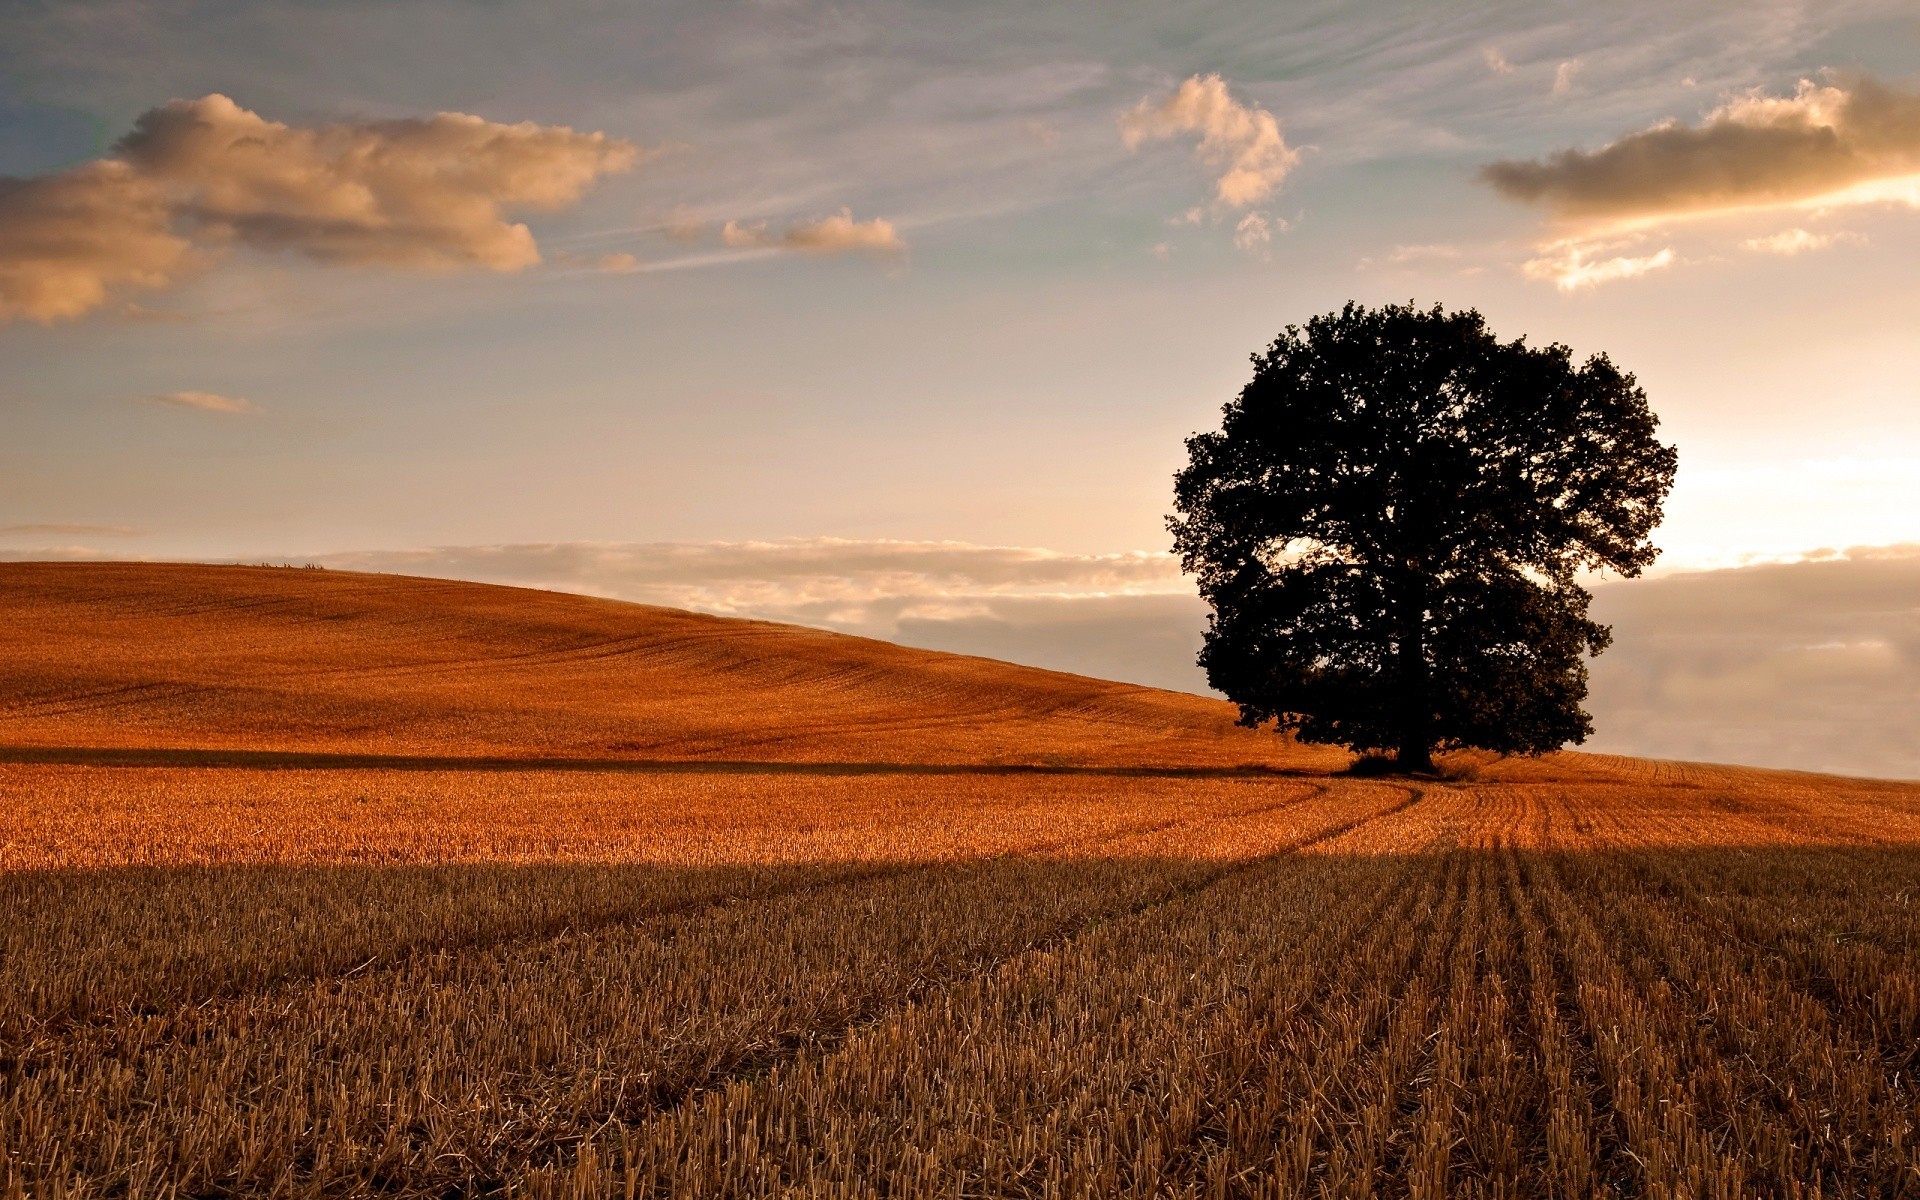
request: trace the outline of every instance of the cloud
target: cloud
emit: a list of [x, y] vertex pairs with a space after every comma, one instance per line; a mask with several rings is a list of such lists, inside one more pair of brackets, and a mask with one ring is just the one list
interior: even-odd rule
[[1571, 292], [1608, 282], [1632, 278], [1673, 265], [1676, 260], [1674, 251], [1669, 246], [1651, 254], [1638, 256], [1620, 255], [1599, 259], [1592, 257], [1596, 252], [1593, 246], [1569, 242], [1546, 247], [1547, 252], [1522, 264], [1522, 272], [1527, 278], [1551, 282], [1562, 292]]
[[18, 524], [0, 526], [0, 536], [89, 536], [128, 537], [143, 536], [143, 530], [127, 526], [64, 522], [60, 523]]
[[643, 265], [640, 259], [630, 253], [621, 252], [604, 255], [595, 261], [595, 269], [603, 273], [620, 274], [631, 273], [642, 269]]
[[1865, 240], [1859, 235], [1845, 232], [1827, 233], [1812, 233], [1802, 228], [1792, 228], [1770, 236], [1747, 239], [1740, 244], [1743, 249], [1754, 252], [1791, 256], [1822, 249], [1841, 243], [1857, 243]]
[[778, 233], [769, 232], [765, 223], [746, 225], [734, 220], [727, 221], [720, 232], [723, 243], [734, 248], [769, 248], [823, 254], [858, 252], [886, 255], [903, 253], [908, 246], [892, 222], [881, 217], [862, 221], [854, 219], [851, 210], [843, 207], [839, 213], [819, 220], [797, 223]]
[[954, 542], [867, 541], [819, 538], [734, 543], [555, 543], [460, 547], [302, 557], [332, 567], [480, 580], [579, 592], [727, 615], [793, 622], [915, 645], [1190, 691], [1207, 690], [1194, 660], [1204, 628], [1204, 607], [1170, 554], [1154, 552], [1088, 555]]
[[[1258, 212], [1249, 212], [1242, 217], [1236, 226], [1234, 241], [1237, 248], [1249, 254], [1263, 255], [1270, 246], [1273, 229], [1267, 218]], [[1281, 222], [1281, 227], [1285, 229], [1285, 223]]]
[[570, 205], [601, 175], [630, 169], [640, 153], [630, 142], [558, 126], [502, 124], [460, 113], [302, 128], [264, 119], [215, 93], [196, 100], [175, 100], [142, 114], [109, 157], [46, 176], [0, 180], [0, 319], [20, 317], [49, 321], [80, 316], [126, 288], [164, 288], [195, 262], [229, 246], [295, 254], [322, 263], [441, 270], [469, 267], [513, 272], [541, 261], [528, 226], [509, 219], [509, 211], [550, 212]]
[[1035, 118], [1031, 118], [1022, 122], [1022, 128], [1026, 135], [1041, 145], [1051, 147], [1059, 141], [1061, 134], [1058, 128], [1046, 121]]
[[52, 175], [26, 179], [0, 177], [0, 321], [23, 317], [46, 322], [77, 317], [106, 303], [111, 293], [130, 288], [154, 289], [166, 285], [193, 260], [193, 244], [174, 230], [174, 209], [164, 189], [123, 161], [103, 160]]
[[1591, 703], [1599, 734], [1594, 747], [1636, 754], [1920, 778], [1920, 596], [1920, 544], [1854, 550], [1810, 560], [1608, 583], [1595, 588], [1595, 616], [1614, 627], [1614, 647], [1594, 663]]
[[[1196, 692], [1207, 690], [1193, 659], [1205, 629], [1206, 609], [1169, 554], [1084, 555], [952, 542], [855, 541], [823, 538], [772, 542], [698, 543], [546, 543], [335, 555], [289, 561], [556, 588], [732, 615], [790, 621], [924, 646]], [[1614, 625], [1615, 645], [1591, 664], [1595, 749], [1623, 753], [1920, 778], [1920, 544], [1823, 553], [1806, 560], [1600, 583], [1594, 590], [1595, 618]]]
[[167, 405], [228, 414], [247, 414], [257, 411], [252, 402], [244, 398], [234, 397], [205, 391], [185, 390], [153, 395], [146, 398], [152, 402]]
[[1495, 74], [1503, 75], [1512, 73], [1514, 69], [1512, 65], [1497, 47], [1487, 47], [1482, 52], [1484, 61], [1489, 71]]
[[1822, 86], [1803, 79], [1792, 96], [1781, 98], [1755, 92], [1721, 104], [1692, 127], [1671, 120], [1622, 138], [1596, 151], [1563, 150], [1539, 160], [1495, 162], [1482, 169], [1481, 178], [1508, 199], [1541, 206], [1563, 219], [1608, 223], [1641, 223], [1751, 209], [1895, 202], [1920, 207], [1920, 95], [1896, 90], [1865, 76], [1846, 84]]
[[697, 213], [682, 206], [674, 209], [667, 217], [663, 226], [664, 232], [671, 238], [681, 241], [698, 241], [704, 234], [707, 221]]
[[1575, 79], [1582, 65], [1578, 59], [1561, 62], [1557, 67], [1551, 93], [1558, 96], [1567, 95], [1572, 91]]
[[899, 611], [921, 605], [967, 606], [989, 598], [1187, 592], [1175, 558], [1165, 553], [1078, 555], [1028, 548], [983, 546], [960, 542], [875, 541], [817, 538], [762, 542], [530, 543], [339, 554], [311, 559], [330, 566], [584, 590], [630, 600], [694, 608], [715, 613], [832, 621], [862, 627], [890, 621]]
[[1287, 145], [1275, 117], [1267, 110], [1235, 101], [1220, 75], [1193, 75], [1162, 100], [1148, 96], [1119, 118], [1123, 141], [1130, 150], [1144, 143], [1190, 134], [1200, 135], [1196, 153], [1203, 163], [1219, 172], [1215, 182], [1216, 201], [1227, 208], [1245, 208], [1262, 202], [1278, 189], [1299, 160], [1299, 152]]

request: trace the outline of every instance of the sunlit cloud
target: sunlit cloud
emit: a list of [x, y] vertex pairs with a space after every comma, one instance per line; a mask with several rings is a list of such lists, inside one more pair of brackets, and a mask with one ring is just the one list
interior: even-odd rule
[[165, 288], [196, 263], [229, 246], [290, 253], [319, 263], [441, 270], [469, 267], [514, 272], [541, 261], [532, 232], [509, 211], [555, 211], [574, 203], [601, 175], [631, 169], [640, 153], [630, 142], [564, 127], [497, 123], [460, 113], [302, 128], [268, 120], [215, 93], [196, 100], [175, 100], [144, 113], [108, 157], [42, 177], [0, 180], [0, 319], [23, 317], [44, 321], [76, 317], [103, 305], [118, 291]]
[[51, 175], [31, 179], [0, 178], [0, 321], [21, 317], [47, 322], [78, 317], [108, 302], [114, 292], [166, 287], [194, 258], [192, 243], [174, 231], [174, 210], [164, 189], [123, 161], [103, 160]]
[[1573, 89], [1576, 77], [1582, 65], [1579, 60], [1569, 60], [1560, 63], [1557, 67], [1551, 93], [1557, 96], [1568, 95]]
[[[1666, 250], [1650, 254], [1609, 253], [1621, 236], [1662, 234], [1674, 225], [1784, 211], [1822, 215], [1871, 204], [1920, 208], [1920, 94], [1904, 92], [1864, 76], [1824, 85], [1803, 79], [1789, 97], [1755, 91], [1726, 100], [1693, 125], [1667, 120], [1592, 151], [1567, 149], [1536, 160], [1499, 161], [1482, 168], [1481, 179], [1509, 199], [1543, 208], [1555, 222], [1549, 238], [1521, 268], [1523, 275], [1570, 290], [1642, 275], [1678, 261]], [[1859, 239], [1856, 233], [1796, 228], [1726, 244], [1750, 252], [1792, 256]]]
[[145, 398], [153, 403], [196, 410], [229, 414], [247, 414], [257, 411], [253, 403], [248, 399], [204, 391], [185, 390], [152, 395]]
[[1221, 76], [1210, 74], [1190, 77], [1164, 98], [1147, 97], [1120, 117], [1121, 138], [1130, 150], [1147, 142], [1198, 134], [1197, 158], [1215, 172], [1215, 199], [1221, 206], [1237, 210], [1261, 203], [1278, 189], [1299, 160], [1299, 152], [1287, 145], [1276, 118], [1265, 109], [1234, 100]]
[[1865, 240], [1861, 235], [1848, 232], [1815, 233], [1796, 227], [1769, 236], [1747, 239], [1740, 244], [1743, 249], [1754, 252], [1785, 256], [1793, 256], [1827, 248], [1836, 244], [1859, 243]]
[[1249, 212], [1240, 219], [1235, 228], [1234, 242], [1237, 248], [1248, 254], [1263, 255], [1270, 245], [1276, 224], [1283, 232], [1287, 225], [1284, 221], [1274, 222], [1261, 213]]
[[1576, 291], [1609, 282], [1634, 278], [1672, 265], [1677, 259], [1671, 247], [1646, 255], [1615, 255], [1599, 259], [1593, 246], [1568, 242], [1545, 247], [1546, 252], [1524, 263], [1521, 269], [1526, 278], [1550, 282], [1563, 292]]
[[616, 274], [631, 273], [642, 269], [644, 265], [638, 257], [630, 253], [621, 252], [604, 255], [595, 262], [595, 269], [603, 273]]
[[1515, 69], [1501, 51], [1495, 47], [1486, 47], [1482, 53], [1487, 69], [1492, 73], [1502, 75], [1511, 74]]
[[765, 222], [749, 225], [730, 219], [721, 229], [721, 242], [735, 248], [770, 248], [821, 254], [860, 252], [883, 255], [904, 253], [908, 246], [892, 221], [882, 218], [856, 220], [849, 208], [842, 208], [839, 213], [818, 220], [796, 223], [781, 231], [770, 231]]

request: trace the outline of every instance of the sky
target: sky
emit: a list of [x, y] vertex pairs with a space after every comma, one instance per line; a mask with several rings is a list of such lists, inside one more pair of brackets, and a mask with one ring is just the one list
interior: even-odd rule
[[1013, 3], [199, 2], [195, 0], [11, 0], [0, 22], [0, 556], [293, 560], [502, 580], [790, 620], [1170, 686], [1203, 687], [1190, 661], [1205, 613], [1166, 554], [1171, 475], [1279, 329], [1351, 300], [1477, 307], [1497, 334], [1605, 354], [1640, 380], [1681, 460], [1652, 578], [1599, 585], [1621, 636], [1594, 668], [1597, 747], [1920, 777], [1920, 560], [1920, 14], [1906, 3]]

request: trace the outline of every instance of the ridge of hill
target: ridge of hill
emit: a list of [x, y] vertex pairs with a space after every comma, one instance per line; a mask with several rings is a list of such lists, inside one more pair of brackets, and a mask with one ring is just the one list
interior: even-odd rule
[[524, 588], [419, 578], [291, 568], [137, 563], [0, 563], [0, 744], [10, 747], [118, 748], [714, 761], [1328, 767], [1346, 756], [1235, 726], [1233, 707], [1218, 700], [803, 628]]

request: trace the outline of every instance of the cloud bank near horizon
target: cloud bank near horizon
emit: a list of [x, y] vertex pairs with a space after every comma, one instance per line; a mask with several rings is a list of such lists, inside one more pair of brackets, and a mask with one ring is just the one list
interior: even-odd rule
[[555, 211], [571, 205], [601, 176], [630, 169], [641, 153], [631, 142], [561, 126], [498, 123], [461, 113], [302, 128], [265, 119], [217, 93], [196, 100], [172, 100], [141, 115], [108, 157], [42, 176], [0, 179], [0, 321], [21, 317], [46, 322], [79, 317], [130, 291], [162, 289], [230, 246], [289, 253], [320, 263], [440, 271], [472, 267], [508, 273], [542, 261], [533, 234], [510, 213]]
[[[1195, 662], [1208, 612], [1169, 554], [1080, 555], [952, 542], [874, 542], [809, 538], [782, 542], [613, 544], [552, 543], [334, 555], [312, 560], [333, 567], [488, 580], [824, 627], [939, 650], [978, 655], [1177, 690], [1208, 691]], [[1614, 648], [1593, 662], [1590, 703], [1598, 731], [1590, 750], [1920, 779], [1920, 544], [1823, 552], [1804, 560], [1604, 582], [1595, 586], [1595, 617], [1615, 628]]]
[[[272, 561], [517, 585], [820, 627], [917, 646], [1204, 694], [1209, 690], [1195, 662], [1208, 612], [1170, 555], [1154, 552], [1088, 555], [954, 542], [870, 541], [820, 538], [720, 543], [531, 543], [334, 554]], [[1801, 560], [1601, 582], [1593, 588], [1595, 618], [1614, 627], [1615, 644], [1592, 664], [1591, 709], [1598, 733], [1587, 749], [1636, 755], [1920, 779], [1920, 543], [1817, 553]], [[0, 549], [0, 560], [120, 557], [94, 548]], [[106, 533], [85, 525], [0, 528], [14, 534]]]

